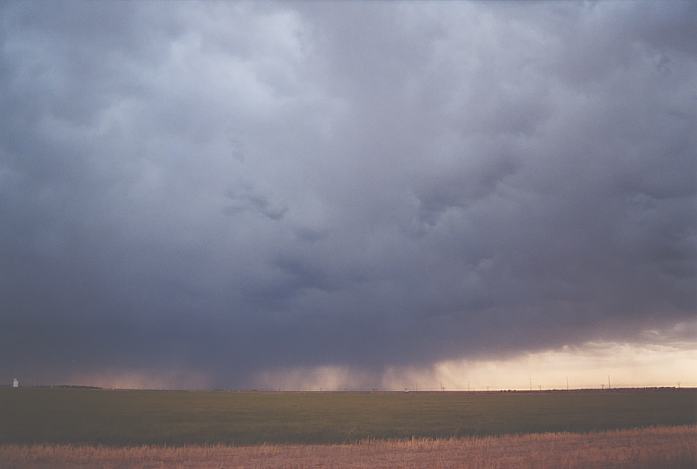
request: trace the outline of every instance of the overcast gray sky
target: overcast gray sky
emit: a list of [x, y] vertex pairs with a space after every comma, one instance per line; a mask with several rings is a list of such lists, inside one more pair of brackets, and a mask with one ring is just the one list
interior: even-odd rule
[[2, 2], [0, 17], [0, 376], [20, 375], [33, 382], [67, 382], [73, 375], [119, 371], [199, 373], [213, 386], [251, 386], [259, 372], [290, 367], [345, 366], [373, 377], [392, 366], [424, 367], [446, 359], [503, 357], [590, 341], [647, 341], [645, 330], [674, 330], [693, 340], [695, 328], [673, 328], [697, 318], [697, 2], [515, 3], [362, 3], [66, 2]]

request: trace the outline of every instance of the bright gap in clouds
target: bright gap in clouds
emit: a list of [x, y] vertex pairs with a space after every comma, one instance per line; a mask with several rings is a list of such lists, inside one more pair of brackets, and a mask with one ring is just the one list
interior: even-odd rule
[[[232, 388], [278, 391], [397, 390], [444, 390], [453, 391], [514, 390], [593, 389], [608, 387], [608, 377], [611, 387], [697, 387], [697, 340], [689, 338], [697, 327], [697, 322], [684, 322], [666, 330], [646, 330], [634, 340], [624, 342], [599, 340], [495, 358], [464, 358], [439, 361], [429, 366], [389, 366], [380, 371], [331, 364], [309, 367], [286, 367], [268, 368], [255, 374], [249, 386]], [[127, 389], [208, 389], [220, 387], [215, 375], [178, 368], [160, 370], [129, 368], [90, 373], [75, 373], [68, 381], [74, 384]]]
[[590, 342], [577, 347], [565, 346], [561, 348], [519, 355], [505, 359], [475, 360], [450, 360], [439, 362], [428, 368], [397, 367], [388, 369], [379, 379], [361, 372], [340, 367], [326, 366], [307, 369], [299, 368], [264, 372], [257, 377], [260, 388], [276, 390], [343, 390], [366, 389], [395, 390], [514, 390], [565, 389], [568, 383], [569, 389], [603, 388], [608, 386], [608, 376], [612, 387], [640, 387], [697, 386], [697, 379], [694, 372], [697, 368], [697, 342], [678, 345], [650, 345], [630, 343]]

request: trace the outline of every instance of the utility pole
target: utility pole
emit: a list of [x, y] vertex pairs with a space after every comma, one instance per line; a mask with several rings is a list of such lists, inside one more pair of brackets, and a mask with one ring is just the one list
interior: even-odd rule
[[611, 388], [610, 376], [608, 374], [608, 390], [612, 389]]
[[569, 388], [568, 375], [566, 378], [566, 389], [568, 392]]

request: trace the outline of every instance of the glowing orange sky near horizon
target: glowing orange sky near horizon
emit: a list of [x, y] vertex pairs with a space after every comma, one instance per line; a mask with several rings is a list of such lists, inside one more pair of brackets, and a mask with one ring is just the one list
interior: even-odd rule
[[[568, 382], [569, 388], [599, 388], [607, 386], [609, 376], [611, 387], [693, 386], [697, 386], [697, 343], [674, 346], [666, 346], [607, 343], [588, 343], [581, 347], [564, 347], [560, 349], [524, 354], [505, 359], [469, 360], [448, 360], [437, 363], [429, 368], [397, 367], [386, 370], [377, 388], [399, 390], [405, 389], [416, 390], [438, 389], [455, 390], [488, 390], [565, 389]], [[268, 386], [280, 389], [350, 389], [365, 379], [359, 372], [352, 372], [344, 368], [327, 366], [317, 368], [284, 370], [262, 373], [262, 381]]]
[[[668, 345], [652, 345], [603, 342], [590, 342], [583, 345], [523, 354], [504, 359], [469, 360], [465, 359], [441, 361], [430, 367], [393, 367], [378, 375], [339, 366], [302, 367], [261, 371], [249, 388], [277, 390], [340, 390], [344, 389], [427, 390], [489, 390], [564, 389], [567, 385], [571, 388], [599, 388], [607, 386], [609, 377], [611, 387], [697, 386], [697, 342], [692, 342]], [[214, 380], [203, 374], [181, 370], [158, 373], [134, 370], [74, 375], [70, 383], [114, 388], [148, 388], [165, 389], [180, 388], [203, 389], [211, 387]]]

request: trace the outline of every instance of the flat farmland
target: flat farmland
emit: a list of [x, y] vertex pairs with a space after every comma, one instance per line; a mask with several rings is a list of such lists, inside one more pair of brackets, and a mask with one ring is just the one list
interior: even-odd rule
[[118, 446], [151, 445], [155, 446], [293, 444], [337, 444], [371, 440], [425, 438], [438, 439], [474, 436], [555, 432], [586, 432], [661, 425], [693, 425], [697, 423], [697, 389], [525, 392], [262, 392], [102, 390], [56, 388], [1, 388], [0, 393], [0, 444], [70, 444]]
[[20, 468], [53, 469], [58, 467], [143, 468], [249, 468], [303, 467], [320, 468], [346, 467], [351, 468], [449, 468], [462, 467], [480, 469], [504, 468], [565, 469], [612, 468], [651, 469], [655, 468], [690, 469], [697, 467], [697, 426], [665, 426], [583, 433], [554, 433], [454, 438], [449, 439], [374, 440], [351, 444], [230, 446], [226, 445], [117, 447], [74, 445], [0, 445], [0, 459], [4, 468]]

